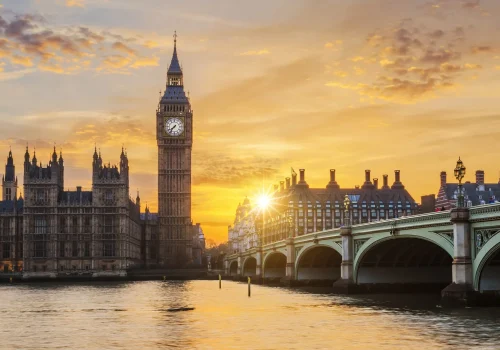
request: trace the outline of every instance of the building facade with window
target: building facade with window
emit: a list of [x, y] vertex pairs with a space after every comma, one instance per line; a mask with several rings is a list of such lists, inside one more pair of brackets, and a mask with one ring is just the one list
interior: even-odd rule
[[[485, 174], [483, 170], [477, 170], [475, 173], [475, 182], [466, 181], [462, 186], [462, 193], [464, 197], [464, 204], [468, 207], [485, 204], [498, 202], [500, 199], [500, 179], [498, 183], [485, 183]], [[440, 186], [436, 200], [435, 206], [436, 210], [448, 210], [457, 207], [458, 197], [460, 192], [458, 183], [447, 183], [447, 173], [443, 171], [440, 174]]]
[[[233, 252], [240, 252], [259, 245], [259, 241], [263, 244], [267, 244], [282, 240], [288, 237], [301, 235], [340, 227], [346, 224], [346, 218], [350, 218], [350, 222], [354, 225], [376, 221], [387, 220], [409, 215], [415, 215], [418, 211], [418, 205], [405, 188], [400, 178], [400, 171], [396, 170], [394, 183], [389, 187], [388, 175], [383, 175], [383, 185], [379, 187], [378, 179], [371, 180], [370, 170], [365, 170], [365, 180], [362, 186], [357, 186], [353, 188], [340, 188], [335, 178], [335, 169], [330, 170], [330, 181], [325, 188], [310, 188], [305, 179], [305, 170], [300, 168], [300, 176], [297, 182], [297, 174], [293, 171], [291, 179], [287, 178], [278, 185], [275, 185], [271, 200], [272, 208], [264, 212], [260, 212], [244, 206], [238, 206], [234, 225], [229, 227], [228, 234], [230, 248]], [[345, 214], [344, 205], [344, 199], [346, 194], [350, 200], [349, 212]]]
[[249, 199], [245, 198], [242, 205], [241, 202], [237, 208], [235, 218], [233, 225], [228, 226], [228, 245], [230, 254], [235, 253], [242, 252], [251, 248], [258, 242], [258, 238], [256, 226], [257, 212], [252, 210], [252, 207]]
[[2, 197], [0, 200], [0, 273], [7, 273], [22, 271], [23, 244], [22, 246], [23, 208], [23, 201], [22, 197], [18, 197], [18, 182], [15, 173], [15, 168], [12, 153], [10, 150], [5, 168], [5, 173], [2, 177]]
[[[0, 203], [0, 274], [22, 272], [24, 277], [125, 276], [128, 269], [161, 267], [160, 258], [160, 242], [157, 213], [151, 213], [146, 205], [145, 213], [140, 213], [141, 206], [139, 193], [134, 201], [129, 197], [129, 171], [128, 158], [123, 148], [118, 166], [104, 163], [100, 154], [95, 149], [92, 164], [92, 189], [84, 190], [79, 186], [74, 190], [64, 190], [64, 159], [54, 151], [49, 162], [44, 166], [37, 160], [35, 152], [31, 158], [27, 148], [24, 160], [24, 197], [18, 193], [18, 185], [12, 152], [9, 153], [2, 181], [2, 199]], [[191, 225], [189, 233], [192, 250], [190, 266], [201, 266], [206, 242], [200, 224]]]
[[79, 187], [72, 191], [64, 190], [64, 161], [61, 153], [58, 157], [54, 149], [51, 159], [45, 167], [38, 163], [35, 152], [31, 159], [27, 148], [25, 155], [24, 168], [24, 189], [22, 237], [23, 241], [23, 277], [52, 277], [74, 275], [125, 275], [128, 268], [141, 264], [141, 238], [140, 199], [138, 195], [134, 202], [129, 196], [129, 175], [128, 158], [122, 148], [119, 166], [105, 165], [96, 149], [93, 156], [92, 173], [92, 189], [88, 192]]

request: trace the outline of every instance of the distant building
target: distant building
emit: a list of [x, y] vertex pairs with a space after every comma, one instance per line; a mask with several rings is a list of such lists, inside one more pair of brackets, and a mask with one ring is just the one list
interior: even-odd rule
[[[498, 202], [500, 199], [500, 183], [484, 183], [484, 170], [477, 170], [475, 174], [476, 180], [474, 184], [468, 181], [462, 185], [462, 189], [464, 197], [464, 204], [469, 207], [478, 205]], [[458, 183], [447, 183], [447, 174], [443, 170], [440, 174], [440, 186], [435, 205], [436, 210], [441, 210], [442, 208], [448, 210], [457, 206], [459, 192]]]
[[23, 198], [17, 194], [18, 184], [17, 178], [15, 175], [15, 167], [11, 150], [9, 152], [4, 175], [2, 178], [2, 196], [0, 200], [0, 271], [5, 273], [21, 271], [23, 263]]
[[433, 212], [435, 211], [436, 203], [436, 198], [435, 194], [429, 194], [431, 195], [427, 195], [421, 196], [421, 204], [419, 207], [419, 213], [426, 213]]
[[[155, 268], [160, 266], [160, 248], [158, 224], [158, 214], [150, 212], [146, 205], [145, 213], [140, 214], [141, 207], [139, 193], [134, 202], [129, 195], [129, 170], [127, 153], [122, 149], [119, 166], [104, 163], [100, 154], [95, 149], [92, 164], [92, 190], [84, 190], [79, 186], [74, 190], [64, 190], [64, 162], [62, 154], [57, 155], [55, 149], [49, 162], [44, 167], [37, 159], [34, 152], [32, 159], [26, 148], [24, 167], [24, 198], [18, 194], [18, 184], [12, 152], [9, 152], [2, 181], [2, 197], [0, 201], [0, 273], [23, 272], [24, 277], [50, 277], [78, 275], [101, 276], [124, 276], [129, 268]], [[191, 225], [189, 234], [191, 250], [189, 265], [201, 266], [205, 248], [205, 239], [200, 224]]]
[[145, 213], [141, 214], [142, 227], [141, 238], [141, 258], [143, 262], [143, 267], [148, 268], [155, 268], [159, 267], [159, 257], [160, 251], [159, 244], [158, 221], [158, 213], [150, 213], [148, 206], [146, 204]]
[[92, 169], [92, 189], [88, 192], [79, 187], [72, 191], [64, 190], [64, 161], [61, 153], [58, 158], [55, 147], [51, 159], [44, 168], [37, 160], [36, 155], [30, 160], [30, 154], [26, 148], [24, 168], [23, 245], [23, 272], [25, 277], [55, 277], [59, 275], [65, 276], [73, 274], [98, 276], [103, 275], [124, 275], [128, 268], [141, 264], [140, 247], [141, 241], [140, 200], [138, 195], [135, 202], [129, 197], [129, 169], [127, 156], [122, 148], [119, 166], [104, 163], [96, 148], [93, 156]]
[[379, 188], [378, 178], [371, 181], [371, 170], [365, 170], [365, 181], [361, 187], [349, 188], [340, 188], [335, 179], [335, 169], [330, 170], [330, 181], [325, 188], [310, 188], [305, 179], [305, 170], [300, 168], [300, 177], [297, 183], [297, 174], [292, 173], [292, 183], [288, 177], [274, 188], [273, 199], [273, 209], [260, 216], [257, 210], [253, 211], [247, 198], [243, 204], [238, 206], [233, 226], [228, 227], [229, 248], [231, 253], [246, 250], [256, 246], [261, 239], [263, 245], [284, 239], [290, 235], [297, 236], [309, 233], [341, 227], [345, 223], [344, 208], [344, 196], [348, 196], [351, 202], [349, 213], [353, 225], [376, 221], [391, 219], [403, 216], [416, 214], [418, 209], [417, 204], [401, 182], [399, 169], [395, 171], [395, 181], [390, 187], [388, 183], [388, 175], [383, 175], [383, 185]]
[[193, 239], [192, 246], [192, 264], [195, 266], [200, 266], [203, 264], [203, 260], [205, 252], [205, 239], [203, 231], [199, 223], [194, 224], [196, 225], [192, 225], [192, 241]]

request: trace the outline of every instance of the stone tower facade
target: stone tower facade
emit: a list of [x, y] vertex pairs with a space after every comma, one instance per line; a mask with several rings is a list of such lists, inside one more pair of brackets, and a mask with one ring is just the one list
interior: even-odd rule
[[10, 151], [7, 159], [7, 163], [5, 167], [5, 174], [2, 178], [2, 200], [7, 201], [11, 201], [17, 199], [17, 187], [18, 185], [17, 178], [15, 175], [15, 167], [13, 159], [12, 152]]
[[184, 90], [183, 81], [183, 73], [178, 59], [176, 45], [176, 35], [174, 35], [174, 49], [172, 59], [167, 74], [166, 89], [159, 103], [156, 115], [158, 155], [158, 199], [159, 239], [160, 243], [159, 256], [159, 264], [165, 267], [180, 267], [190, 263], [192, 259], [192, 251], [191, 188], [191, 158], [193, 139], [193, 113], [190, 102]]

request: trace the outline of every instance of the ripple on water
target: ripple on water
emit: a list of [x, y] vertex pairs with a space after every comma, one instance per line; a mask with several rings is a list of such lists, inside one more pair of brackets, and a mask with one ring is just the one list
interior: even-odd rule
[[181, 282], [156, 282], [64, 284], [34, 284], [6, 287], [0, 286], [2, 305], [0, 312], [4, 326], [0, 331], [3, 349], [52, 349], [59, 348], [82, 349], [318, 349], [398, 349], [437, 349], [478, 347], [484, 349], [493, 348], [500, 343], [500, 309], [478, 309], [448, 310], [436, 308], [435, 296], [374, 296], [344, 297], [326, 294], [311, 294], [286, 289], [252, 285], [252, 298], [246, 296], [246, 284], [225, 281], [222, 290], [218, 289], [218, 281], [203, 281]]

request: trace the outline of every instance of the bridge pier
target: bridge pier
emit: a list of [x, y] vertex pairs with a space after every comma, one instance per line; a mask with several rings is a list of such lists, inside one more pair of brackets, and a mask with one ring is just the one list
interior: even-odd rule
[[451, 211], [451, 220], [453, 224], [454, 252], [454, 259], [452, 265], [452, 283], [445, 288], [441, 293], [442, 305], [447, 307], [462, 306], [473, 306], [476, 302], [477, 293], [473, 287], [473, 270], [471, 256], [472, 249], [471, 244], [471, 238], [469, 216], [469, 208], [456, 208]]
[[352, 228], [349, 226], [341, 228], [342, 246], [341, 278], [333, 283], [333, 292], [339, 294], [350, 294], [354, 293], [359, 290], [359, 286], [355, 283], [354, 278], [353, 262], [354, 258], [354, 243], [352, 233]]
[[292, 286], [295, 280], [295, 250], [294, 239], [292, 238], [287, 238], [286, 241], [286, 276], [280, 281], [286, 286]]
[[262, 252], [261, 248], [259, 248], [256, 253], [256, 276], [254, 276], [258, 279], [261, 279], [262, 277]]

